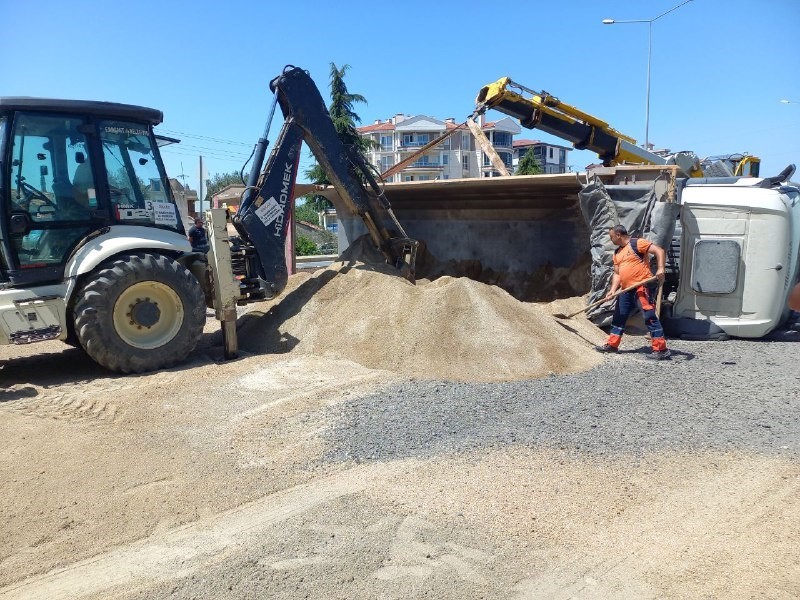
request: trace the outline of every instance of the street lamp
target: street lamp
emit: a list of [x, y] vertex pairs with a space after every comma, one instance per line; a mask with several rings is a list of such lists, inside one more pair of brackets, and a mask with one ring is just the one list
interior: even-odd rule
[[686, 0], [663, 13], [651, 19], [633, 20], [625, 20], [605, 19], [601, 22], [606, 25], [638, 23], [647, 23], [649, 31], [648, 38], [647, 82], [646, 94], [645, 141], [644, 148], [649, 150], [649, 119], [651, 63], [652, 35], [652, 24], [659, 19], [692, 1], [693, 0]]

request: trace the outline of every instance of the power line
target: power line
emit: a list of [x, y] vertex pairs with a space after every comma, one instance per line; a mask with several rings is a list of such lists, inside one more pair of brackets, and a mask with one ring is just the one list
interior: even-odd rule
[[[230, 158], [213, 156], [214, 155], [203, 154], [202, 156], [212, 159], [219, 162], [224, 162], [240, 166], [242, 165], [242, 161], [238, 159], [234, 159]], [[195, 159], [201, 155], [197, 154], [189, 154], [178, 153], [174, 154], [169, 154], [168, 157], [186, 157]]]
[[240, 165], [244, 162], [245, 158], [241, 158], [235, 157], [218, 155], [210, 152], [182, 152], [178, 150], [162, 148], [160, 153], [175, 156], [184, 156], [195, 157], [195, 158], [201, 154], [204, 156], [217, 159], [217, 160], [240, 164]]
[[179, 145], [162, 147], [161, 152], [169, 156], [177, 156], [196, 157], [202, 155], [223, 162], [234, 164], [240, 166], [248, 160], [248, 154], [238, 152], [233, 149], [220, 148], [202, 144], [203, 141], [232, 146], [251, 147], [252, 144], [222, 138], [218, 138], [171, 129], [159, 128], [158, 133], [181, 136], [193, 140], [201, 140], [200, 144], [183, 143]]
[[246, 159], [249, 154], [225, 150], [226, 149], [220, 149], [208, 146], [198, 146], [190, 144], [180, 144], [177, 149], [184, 149], [201, 153], [210, 152], [232, 157]]
[[160, 129], [158, 131], [172, 135], [180, 135], [186, 137], [211, 141], [219, 143], [244, 146], [249, 147], [253, 145], [252, 143], [248, 143], [237, 141], [212, 137], [173, 130], [167, 129]]

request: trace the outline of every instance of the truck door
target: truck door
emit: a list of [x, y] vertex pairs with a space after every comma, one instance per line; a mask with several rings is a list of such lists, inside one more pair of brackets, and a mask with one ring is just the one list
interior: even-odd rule
[[673, 313], [679, 317], [710, 321], [730, 335], [749, 338], [762, 337], [776, 327], [784, 313], [786, 294], [794, 273], [792, 208], [789, 199], [780, 190], [749, 186], [740, 183], [735, 185], [690, 184], [684, 189], [682, 217], [683, 230], [680, 285]]
[[7, 238], [5, 243], [8, 277], [14, 285], [28, 285], [62, 280], [66, 259], [78, 243], [89, 233], [107, 222], [107, 215], [99, 204], [89, 143], [83, 131], [89, 131], [84, 118], [76, 115], [50, 115], [34, 112], [18, 112], [14, 115], [3, 177], [6, 209], [4, 215]]
[[729, 207], [702, 205], [687, 203], [683, 207], [682, 216], [681, 297], [680, 307], [688, 311], [689, 318], [738, 319], [742, 313], [742, 299], [745, 274], [744, 259], [750, 212]]

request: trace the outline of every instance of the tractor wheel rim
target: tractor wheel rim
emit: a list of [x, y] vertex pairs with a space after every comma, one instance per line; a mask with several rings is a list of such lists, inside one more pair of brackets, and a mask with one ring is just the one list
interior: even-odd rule
[[124, 342], [133, 347], [144, 349], [153, 349], [165, 345], [177, 335], [184, 321], [184, 308], [179, 296], [171, 287], [157, 281], [143, 281], [128, 287], [118, 298], [113, 310], [113, 321], [117, 333]]

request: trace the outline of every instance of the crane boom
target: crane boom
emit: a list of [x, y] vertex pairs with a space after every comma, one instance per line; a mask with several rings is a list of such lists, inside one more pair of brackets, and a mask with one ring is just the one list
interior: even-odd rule
[[[606, 166], [625, 164], [642, 165], [654, 165], [677, 164], [686, 176], [692, 177], [715, 176], [759, 176], [760, 158], [744, 153], [700, 160], [694, 152], [682, 151], [667, 157], [649, 151], [636, 145], [636, 140], [617, 131], [604, 121], [562, 101], [545, 91], [537, 92], [511, 80], [507, 76], [481, 88], [477, 97], [473, 116], [484, 113], [487, 109], [495, 109], [519, 120], [520, 124], [527, 128], [538, 129], [570, 142], [575, 149], [594, 151]], [[529, 93], [529, 98], [522, 93]]]
[[[538, 129], [569, 141], [576, 149], [593, 151], [602, 159], [604, 164], [608, 166], [625, 163], [632, 164], [665, 164], [667, 159], [637, 146], [636, 141], [614, 129], [606, 122], [561, 101], [556, 97], [544, 91], [538, 92], [531, 90], [513, 81], [506, 76], [495, 82], [483, 87], [477, 96], [475, 113], [479, 114], [489, 109], [494, 109], [518, 119], [525, 128]], [[530, 98], [511, 90], [512, 87], [531, 94]]]

